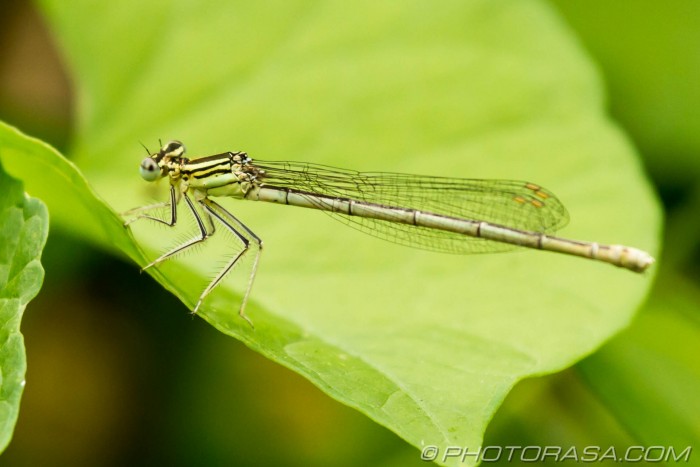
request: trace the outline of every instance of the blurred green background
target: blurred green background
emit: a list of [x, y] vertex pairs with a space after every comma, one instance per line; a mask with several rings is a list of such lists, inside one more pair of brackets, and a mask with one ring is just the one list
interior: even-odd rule
[[[14, 438], [0, 462], [4, 465], [346, 465], [421, 466], [416, 449], [359, 413], [334, 401], [297, 374], [271, 362], [188, 314], [188, 309], [146, 275], [138, 275], [135, 268], [56, 231], [51, 233], [43, 258], [47, 278], [41, 294], [29, 305], [23, 323], [28, 359], [27, 385]], [[550, 2], [567, 21], [600, 68], [608, 87], [610, 116], [622, 126], [640, 150], [647, 172], [663, 201], [667, 218], [664, 253], [655, 290], [633, 326], [572, 370], [519, 383], [488, 429], [485, 445], [666, 445], [676, 442], [680, 448], [699, 441], [700, 310], [700, 86], [700, 4], [694, 1], [558, 1]], [[0, 118], [64, 150], [70, 139], [75, 113], [72, 89], [47, 26], [29, 1], [4, 0], [0, 26]], [[675, 433], [653, 431], [655, 425], [679, 427]]]

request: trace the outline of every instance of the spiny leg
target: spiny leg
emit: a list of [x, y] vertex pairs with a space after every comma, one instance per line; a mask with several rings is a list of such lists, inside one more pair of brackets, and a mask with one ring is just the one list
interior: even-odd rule
[[[197, 211], [194, 204], [186, 193], [183, 193], [183, 196], [196, 221], [200, 231], [200, 236], [194, 238], [178, 246], [159, 257], [141, 269], [142, 271], [158, 264], [170, 258], [176, 254], [198, 243], [205, 241], [211, 234], [208, 232], [200, 215]], [[171, 226], [175, 224], [168, 224], [162, 220], [163, 223]], [[210, 218], [208, 223], [213, 224]]]
[[254, 240], [257, 245], [257, 249], [248, 283], [246, 289], [239, 311], [239, 315], [248, 321], [249, 321], [244, 312], [257, 272], [257, 270], [263, 246], [262, 240], [243, 223], [231, 213], [214, 201], [209, 199], [204, 200], [210, 204], [210, 208], [217, 210], [222, 214], [227, 217], [241, 228]]
[[[128, 217], [138, 213], [151, 211], [156, 209], [170, 206], [170, 202], [160, 202], [149, 205], [131, 209], [120, 213], [119, 215], [122, 217]], [[138, 216], [125, 222], [123, 226], [127, 226], [137, 220], [142, 218], [142, 216]]]
[[239, 316], [244, 319], [253, 327], [252, 321], [245, 314], [245, 308], [253, 283], [256, 274], [260, 256], [262, 249], [262, 240], [256, 235], [244, 224], [229, 212], [217, 203], [207, 198], [205, 198], [199, 201], [202, 206], [213, 216], [240, 239], [243, 244], [243, 250], [236, 255], [214, 279], [202, 293], [194, 311], [195, 314], [205, 298], [221, 281], [231, 270], [242, 256], [250, 249], [250, 240], [235, 228], [232, 223], [236, 224], [248, 234], [257, 245], [257, 252], [254, 261], [250, 277], [239, 310]]
[[177, 219], [177, 198], [175, 188], [176, 187], [171, 185], [170, 190], [170, 203], [164, 202], [158, 203], [130, 210], [122, 214], [122, 216], [137, 212], [146, 212], [161, 207], [170, 206], [171, 216], [170, 221], [166, 221], [157, 217], [145, 214], [140, 215], [124, 223], [125, 227], [138, 220], [143, 219], [149, 219], [166, 225], [172, 227], [176, 225]]
[[209, 236], [213, 236], [215, 234], [216, 230], [216, 225], [212, 218], [211, 214], [206, 209], [204, 212], [206, 215], [207, 225], [207, 229], [209, 232]]
[[248, 320], [244, 313], [245, 308], [257, 271], [257, 269], [263, 246], [262, 240], [243, 223], [231, 213], [214, 201], [209, 199], [205, 199], [212, 209], [217, 210], [223, 215], [227, 217], [241, 228], [254, 240], [257, 245], [257, 250], [248, 284], [241, 305], [239, 312], [239, 315]]

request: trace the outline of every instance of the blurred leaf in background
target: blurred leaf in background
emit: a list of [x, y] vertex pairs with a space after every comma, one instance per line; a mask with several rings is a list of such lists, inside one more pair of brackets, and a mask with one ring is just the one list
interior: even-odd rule
[[610, 2], [603, 0], [551, 0], [578, 34], [582, 42], [600, 65], [610, 92], [609, 104], [611, 113], [631, 135], [645, 160], [652, 178], [664, 188], [671, 190], [688, 185], [696, 185], [700, 174], [700, 89], [697, 85], [700, 67], [698, 28], [700, 24], [700, 3], [692, 0], [675, 0], [664, 2], [625, 0]]
[[700, 445], [700, 398], [697, 393], [700, 386], [700, 360], [698, 356], [698, 343], [700, 339], [698, 308], [700, 301], [700, 289], [680, 276], [672, 277], [670, 272], [666, 280], [672, 280], [673, 284], [668, 284], [663, 280], [659, 282], [647, 306], [634, 325], [579, 365], [584, 379], [615, 416], [638, 441], [646, 445], [657, 445], [683, 447]]

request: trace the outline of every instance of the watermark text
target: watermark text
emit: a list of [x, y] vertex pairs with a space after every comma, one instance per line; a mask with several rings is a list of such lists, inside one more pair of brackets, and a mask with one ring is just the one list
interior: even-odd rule
[[445, 463], [456, 460], [465, 463], [473, 464], [479, 462], [485, 463], [502, 461], [531, 463], [547, 461], [562, 462], [592, 463], [606, 461], [637, 463], [646, 462], [656, 463], [681, 462], [689, 462], [692, 452], [692, 446], [681, 448], [670, 446], [632, 446], [625, 448], [594, 446], [579, 447], [575, 446], [566, 447], [556, 446], [482, 446], [478, 448], [472, 448], [456, 446], [446, 446], [426, 445], [421, 452], [421, 459], [425, 461], [437, 461]]

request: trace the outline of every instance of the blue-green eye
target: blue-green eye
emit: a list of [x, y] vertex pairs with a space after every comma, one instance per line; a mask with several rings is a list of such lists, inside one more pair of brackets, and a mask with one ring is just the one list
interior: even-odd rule
[[140, 168], [140, 174], [144, 180], [149, 181], [154, 181], [161, 176], [161, 172], [160, 168], [155, 160], [149, 157], [142, 161]]

